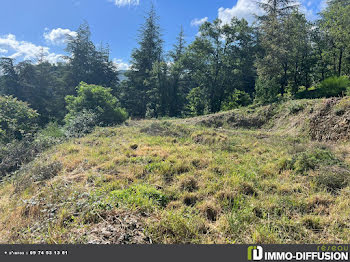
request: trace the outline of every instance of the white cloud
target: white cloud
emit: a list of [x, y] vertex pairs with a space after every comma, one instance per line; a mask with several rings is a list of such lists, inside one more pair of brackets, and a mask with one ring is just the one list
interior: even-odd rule
[[313, 21], [319, 18], [318, 14], [324, 9], [326, 8], [327, 4], [327, 0], [319, 0], [319, 3], [317, 4], [309, 0], [300, 0], [296, 1], [300, 4], [300, 10], [305, 14], [307, 19]]
[[199, 26], [203, 24], [208, 21], [208, 17], [205, 17], [201, 19], [196, 18], [191, 21], [191, 26]]
[[49, 47], [38, 46], [30, 42], [24, 41], [18, 41], [15, 35], [9, 34], [4, 36], [0, 36], [0, 48], [7, 51], [6, 53], [9, 53], [9, 58], [18, 59], [29, 60], [33, 60], [38, 58], [42, 53], [46, 58], [46, 60], [52, 63], [56, 63], [60, 61], [64, 61], [62, 55], [51, 53]]
[[246, 19], [250, 23], [254, 21], [254, 14], [259, 15], [263, 14], [262, 13], [255, 0], [238, 0], [238, 1], [235, 6], [231, 8], [227, 8], [221, 7], [218, 11], [218, 15], [219, 19], [221, 19], [224, 24], [230, 23], [230, 22], [234, 16], [240, 19], [242, 18]]
[[[230, 22], [233, 17], [242, 18], [246, 19], [250, 24], [255, 20], [255, 15], [262, 15], [263, 11], [259, 7], [256, 0], [238, 0], [235, 6], [231, 8], [227, 8], [221, 7], [218, 11], [218, 16], [225, 24]], [[317, 19], [317, 15], [321, 10], [325, 8], [327, 0], [320, 0], [318, 5], [313, 2], [315, 1], [307, 0], [295, 0], [296, 3], [300, 4], [300, 9], [306, 16], [309, 20], [313, 20]]]
[[9, 52], [7, 51], [9, 50], [5, 49], [0, 48], [0, 53], [5, 54]]
[[130, 69], [130, 65], [126, 62], [125, 63], [122, 59], [118, 59], [114, 58], [113, 61], [113, 62], [117, 67], [118, 70], [128, 70]]
[[51, 44], [57, 45], [61, 45], [65, 43], [68, 35], [74, 37], [78, 34], [77, 33], [68, 29], [57, 28], [50, 31], [46, 28], [45, 29], [47, 32], [44, 33], [44, 37], [47, 42]]
[[130, 5], [136, 6], [140, 4], [140, 0], [113, 0], [113, 2], [114, 2], [116, 6], [121, 7], [128, 6], [132, 6]]

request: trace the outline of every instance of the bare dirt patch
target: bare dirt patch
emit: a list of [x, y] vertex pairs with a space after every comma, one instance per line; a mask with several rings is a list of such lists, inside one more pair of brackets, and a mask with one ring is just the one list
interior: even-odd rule
[[332, 141], [345, 140], [350, 138], [350, 108], [341, 113], [340, 115], [336, 109], [336, 105], [342, 100], [338, 98], [333, 98], [325, 101], [317, 111], [313, 115], [310, 120], [310, 134], [312, 139], [320, 141]]
[[119, 212], [111, 212], [101, 215], [102, 221], [94, 226], [90, 231], [86, 233], [86, 236], [89, 244], [151, 244], [152, 242], [150, 238], [145, 235], [144, 230], [143, 221], [142, 223], [143, 218], [141, 215], [133, 214], [129, 212]]

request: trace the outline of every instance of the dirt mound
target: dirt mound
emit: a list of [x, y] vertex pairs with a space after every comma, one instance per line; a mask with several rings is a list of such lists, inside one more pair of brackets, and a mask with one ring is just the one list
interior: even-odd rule
[[140, 215], [132, 214], [128, 212], [113, 212], [111, 213], [107, 213], [101, 216], [103, 221], [93, 227], [86, 235], [89, 244], [151, 244], [152, 242], [149, 237], [144, 234], [144, 229], [142, 221], [143, 218]]
[[340, 99], [338, 98], [326, 99], [317, 110], [313, 114], [310, 119], [310, 127], [309, 131], [312, 139], [320, 141], [333, 141], [349, 139], [350, 137], [350, 107], [347, 107], [348, 98]]
[[197, 117], [183, 121], [191, 124], [202, 125], [206, 127], [212, 127], [217, 128], [221, 127], [226, 126], [233, 128], [239, 128], [256, 129], [260, 128], [268, 122], [273, 117], [275, 113], [276, 105], [272, 104], [272, 105], [258, 107], [256, 108], [250, 108], [245, 110], [237, 109], [232, 111]]

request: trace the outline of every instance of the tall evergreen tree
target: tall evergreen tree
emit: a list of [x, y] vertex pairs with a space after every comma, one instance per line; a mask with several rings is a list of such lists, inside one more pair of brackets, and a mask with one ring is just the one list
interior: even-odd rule
[[152, 105], [151, 97], [154, 95], [153, 88], [151, 85], [152, 71], [155, 64], [162, 62], [163, 47], [162, 49], [163, 41], [161, 38], [160, 28], [158, 24], [158, 18], [153, 4], [147, 15], [146, 20], [139, 33], [139, 39], [138, 41], [139, 47], [133, 50], [131, 57], [132, 57], [132, 63], [130, 71], [126, 73], [128, 79], [126, 83], [123, 83], [122, 99], [121, 100], [123, 104], [128, 110], [132, 116], [144, 118], [148, 110], [154, 110], [154, 105]]
[[88, 23], [84, 23], [78, 28], [76, 36], [67, 36], [68, 40], [66, 51], [71, 55], [67, 57], [69, 68], [66, 80], [70, 88], [70, 93], [75, 93], [75, 87], [82, 81], [90, 84], [94, 84], [115, 89], [118, 83], [118, 73], [113, 63], [109, 59], [109, 49], [101, 47], [98, 51], [91, 39], [90, 40], [91, 34]]
[[258, 17], [259, 27], [259, 38], [262, 51], [258, 57], [256, 63], [260, 83], [266, 82], [270, 85], [260, 85], [256, 88], [270, 88], [275, 90], [268, 90], [270, 91], [257, 90], [257, 94], [269, 94], [272, 96], [266, 97], [258, 97], [261, 101], [266, 102], [276, 99], [275, 94], [284, 94], [286, 90], [286, 86], [288, 85], [287, 76], [289, 64], [287, 59], [288, 53], [288, 33], [286, 34], [284, 28], [292, 11], [297, 9], [297, 6], [294, 0], [264, 0], [259, 2], [259, 5], [265, 13], [263, 16]]
[[182, 113], [184, 106], [186, 94], [190, 91], [186, 90], [185, 71], [184, 63], [183, 62], [184, 56], [186, 49], [186, 44], [184, 32], [182, 25], [181, 28], [179, 35], [178, 35], [176, 44], [173, 46], [173, 50], [168, 53], [171, 59], [171, 63], [169, 67], [169, 83], [170, 87], [169, 92], [169, 116], [173, 117], [180, 116]]

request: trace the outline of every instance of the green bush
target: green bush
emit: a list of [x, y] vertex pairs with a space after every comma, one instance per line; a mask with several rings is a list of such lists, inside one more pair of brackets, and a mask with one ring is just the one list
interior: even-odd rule
[[349, 185], [350, 179], [350, 171], [346, 168], [339, 166], [334, 166], [330, 167], [326, 167], [322, 168], [319, 170], [319, 174], [314, 178], [316, 185], [322, 188], [325, 188], [327, 191], [334, 192], [343, 188], [344, 188]]
[[73, 116], [75, 117], [70, 117], [66, 119], [66, 125], [64, 126], [64, 130], [66, 137], [71, 138], [76, 138], [81, 137], [92, 132], [96, 125], [97, 127], [100, 123], [98, 121], [98, 116], [93, 112], [84, 110], [80, 112], [78, 112]]
[[47, 124], [46, 127], [39, 131], [38, 130], [37, 136], [40, 137], [61, 138], [64, 138], [65, 136], [65, 132], [64, 134], [63, 128], [62, 128], [55, 122], [51, 122]]
[[256, 92], [256, 102], [264, 104], [269, 103], [275, 102], [278, 98], [279, 91], [280, 87], [276, 79], [264, 79], [259, 77], [256, 82], [256, 88], [255, 86]]
[[168, 197], [164, 194], [158, 190], [153, 187], [146, 185], [135, 185], [129, 188], [121, 190], [117, 190], [110, 192], [108, 199], [112, 204], [123, 204], [129, 207], [138, 209], [137, 208], [145, 210], [153, 210], [156, 206], [165, 207], [168, 202]]
[[188, 104], [187, 108], [191, 115], [202, 115], [206, 113], [206, 104], [205, 95], [202, 88], [200, 87], [196, 87], [198, 88], [193, 88], [189, 93], [187, 97], [188, 103]]
[[305, 99], [321, 98], [325, 98], [342, 96], [349, 92], [350, 84], [350, 79], [346, 76], [343, 76], [339, 77], [332, 77], [328, 78], [323, 81], [318, 85], [317, 86], [304, 91], [302, 91], [296, 94], [296, 98], [300, 99], [307, 98]]
[[66, 98], [67, 108], [69, 112], [65, 118], [66, 123], [69, 123], [71, 119], [76, 117], [80, 113], [84, 111], [88, 111], [96, 114], [98, 123], [103, 126], [107, 126], [124, 122], [127, 118], [127, 113], [123, 109], [119, 107], [119, 103], [116, 97], [111, 94], [111, 89], [100, 86], [94, 85], [89, 85], [83, 82], [81, 82], [77, 89], [77, 96], [67, 96]]
[[22, 166], [27, 163], [31, 162], [35, 157], [51, 146], [59, 142], [58, 140], [52, 138], [39, 136], [38, 137], [24, 138], [22, 141], [14, 140], [10, 143], [5, 146], [0, 147], [0, 178], [12, 174], [12, 172], [16, 171]]
[[0, 96], [0, 142], [7, 143], [15, 139], [20, 140], [26, 135], [31, 134], [35, 132], [37, 128], [37, 119], [39, 115], [36, 111], [30, 108], [27, 103], [20, 101], [15, 98], [11, 96]]
[[233, 93], [223, 102], [222, 107], [221, 109], [224, 111], [232, 110], [241, 106], [247, 106], [252, 102], [250, 97], [248, 93], [235, 89]]
[[15, 171], [19, 170], [23, 165], [32, 161], [38, 155], [52, 146], [57, 144], [65, 140], [65, 135], [60, 127], [55, 123], [49, 123], [47, 127], [39, 131], [34, 135], [29, 135], [25, 137], [20, 141], [16, 140], [12, 140], [11, 142], [4, 145], [0, 145], [0, 178], [4, 176], [11, 175]]
[[295, 156], [293, 158], [287, 166], [292, 169], [299, 173], [303, 173], [308, 171], [309, 170], [313, 170], [321, 166], [329, 166], [333, 165], [340, 164], [340, 162], [329, 150], [319, 149], [315, 149], [311, 151], [303, 152], [299, 153]]
[[291, 114], [295, 114], [299, 113], [299, 112], [304, 110], [306, 105], [302, 103], [295, 101], [291, 101], [291, 102], [288, 106], [289, 113]]

